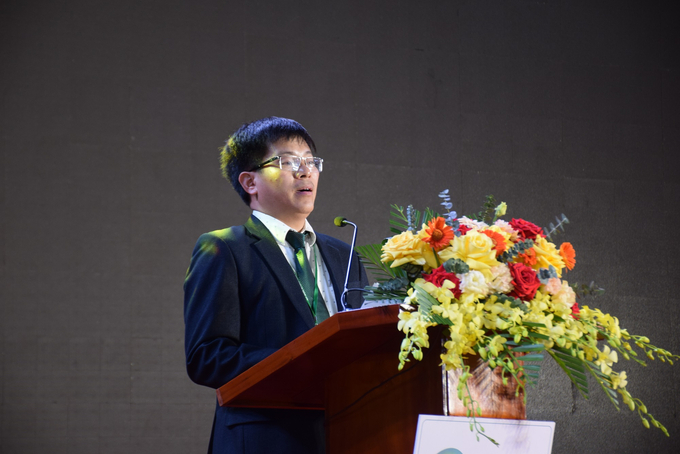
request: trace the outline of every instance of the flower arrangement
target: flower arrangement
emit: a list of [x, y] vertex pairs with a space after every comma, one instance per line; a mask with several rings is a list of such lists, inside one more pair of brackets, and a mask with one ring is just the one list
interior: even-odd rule
[[[507, 208], [505, 203], [496, 204], [493, 196], [488, 196], [482, 212], [470, 217], [460, 217], [453, 211], [447, 189], [439, 195], [447, 212], [442, 217], [429, 208], [422, 213], [411, 207], [392, 206], [392, 236], [380, 245], [362, 246], [359, 250], [366, 266], [379, 276], [379, 284], [371, 288], [368, 299], [390, 299], [402, 302], [397, 328], [405, 334], [399, 355], [399, 370], [412, 358], [422, 360], [422, 349], [429, 347], [428, 328], [440, 325], [446, 326], [441, 361], [447, 370], [462, 370], [458, 385], [458, 393], [472, 419], [481, 414], [467, 387], [469, 368], [462, 360], [468, 355], [479, 355], [492, 369], [501, 368], [504, 385], [512, 376], [516, 384], [516, 397], [525, 392], [526, 384], [535, 384], [544, 352], [552, 357], [571, 380], [584, 397], [588, 398], [588, 374], [601, 387], [614, 406], [619, 410], [619, 396], [632, 411], [636, 410], [645, 427], [652, 425], [668, 435], [667, 429], [648, 412], [643, 402], [627, 392], [627, 372], [612, 369], [620, 357], [645, 364], [633, 347], [637, 347], [650, 359], [658, 358], [669, 363], [680, 357], [651, 344], [647, 337], [631, 334], [620, 326], [617, 318], [589, 306], [580, 306], [575, 300], [604, 292], [595, 285], [570, 285], [564, 277], [575, 265], [575, 250], [569, 242], [563, 242], [557, 246], [553, 238], [563, 231], [568, 219], [563, 214], [545, 229], [523, 219], [502, 220]], [[473, 421], [478, 433], [484, 436], [483, 429]]]

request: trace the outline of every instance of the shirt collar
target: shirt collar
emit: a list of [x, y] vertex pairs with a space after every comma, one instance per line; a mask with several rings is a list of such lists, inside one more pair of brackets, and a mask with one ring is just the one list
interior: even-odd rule
[[[295, 230], [283, 222], [271, 216], [260, 211], [254, 210], [252, 214], [262, 222], [279, 244], [287, 245], [286, 236], [289, 230]], [[315, 245], [316, 235], [310, 223], [305, 218], [305, 225], [301, 233], [306, 233], [305, 240], [309, 246]]]

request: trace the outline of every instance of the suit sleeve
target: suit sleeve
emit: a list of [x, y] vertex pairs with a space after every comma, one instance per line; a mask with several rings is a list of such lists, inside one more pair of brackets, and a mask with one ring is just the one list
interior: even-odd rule
[[196, 383], [214, 388], [219, 387], [271, 354], [277, 350], [241, 342], [241, 311], [237, 265], [228, 242], [213, 233], [201, 235], [194, 249], [184, 285], [185, 347], [187, 372], [190, 378]]

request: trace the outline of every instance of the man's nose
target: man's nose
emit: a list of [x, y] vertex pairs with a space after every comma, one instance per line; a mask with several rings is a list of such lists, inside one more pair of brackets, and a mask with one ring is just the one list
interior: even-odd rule
[[311, 168], [306, 165], [304, 161], [302, 161], [298, 169], [295, 173], [297, 177], [304, 177], [302, 176], [308, 177], [311, 173], [312, 172]]

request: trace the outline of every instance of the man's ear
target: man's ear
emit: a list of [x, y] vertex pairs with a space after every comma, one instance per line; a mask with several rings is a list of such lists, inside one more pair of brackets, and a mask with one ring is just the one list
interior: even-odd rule
[[255, 180], [253, 172], [242, 172], [239, 176], [238, 180], [241, 185], [247, 194], [252, 195], [250, 196], [257, 194], [257, 189]]

